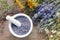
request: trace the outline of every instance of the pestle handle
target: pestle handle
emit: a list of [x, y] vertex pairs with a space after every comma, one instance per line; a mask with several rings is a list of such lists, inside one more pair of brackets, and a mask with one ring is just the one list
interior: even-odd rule
[[10, 22], [17, 26], [17, 27], [21, 27], [21, 25], [20, 21], [17, 20], [8, 15], [7, 17], [6, 15], [6, 19]]

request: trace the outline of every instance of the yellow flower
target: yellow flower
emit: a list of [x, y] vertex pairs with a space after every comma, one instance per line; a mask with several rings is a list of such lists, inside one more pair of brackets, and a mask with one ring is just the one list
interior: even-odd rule
[[37, 7], [38, 6], [38, 2], [32, 0], [28, 0], [28, 6], [32, 9], [34, 8], [32, 7]]
[[32, 10], [33, 6], [33, 5], [31, 1], [28, 1], [28, 5]]
[[26, 8], [22, 5], [24, 4], [20, 4], [22, 3], [18, 0], [16, 0], [16, 4], [21, 8], [23, 8], [21, 9]]

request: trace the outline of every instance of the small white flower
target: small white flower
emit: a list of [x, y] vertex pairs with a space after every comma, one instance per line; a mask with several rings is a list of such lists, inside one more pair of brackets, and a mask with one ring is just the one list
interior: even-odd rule
[[51, 39], [53, 36], [54, 35], [50, 35]]
[[55, 30], [50, 31], [53, 33], [54, 33], [58, 32]]

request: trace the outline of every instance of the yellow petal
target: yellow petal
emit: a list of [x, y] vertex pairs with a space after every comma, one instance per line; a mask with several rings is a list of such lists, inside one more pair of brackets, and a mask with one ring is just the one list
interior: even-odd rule
[[23, 8], [21, 9], [26, 8], [22, 5], [24, 4], [20, 4], [22, 3], [18, 0], [16, 0], [16, 4], [21, 8]]

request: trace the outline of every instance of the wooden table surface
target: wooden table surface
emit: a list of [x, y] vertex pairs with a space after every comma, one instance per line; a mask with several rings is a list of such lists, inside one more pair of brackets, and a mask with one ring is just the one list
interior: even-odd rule
[[0, 40], [48, 40], [44, 37], [47, 37], [43, 34], [45, 33], [39, 33], [37, 27], [35, 25], [31, 34], [25, 38], [17, 38], [13, 36], [10, 32], [8, 28], [8, 22], [6, 20], [4, 23], [0, 24]]

